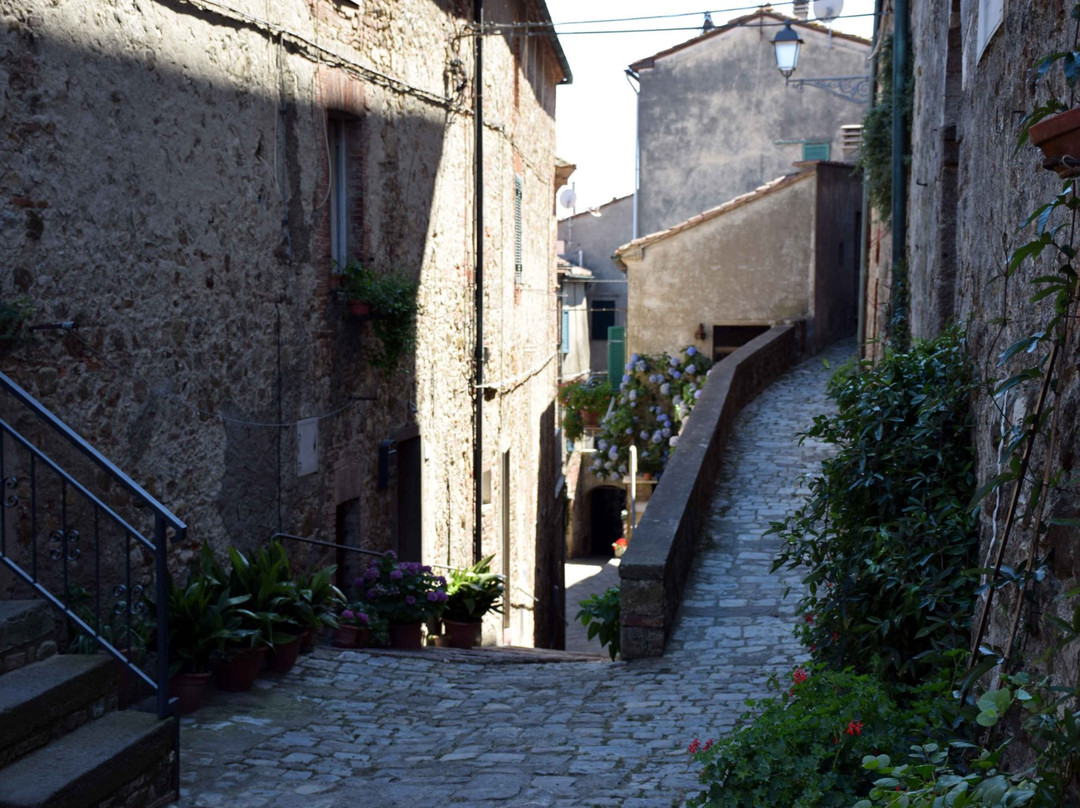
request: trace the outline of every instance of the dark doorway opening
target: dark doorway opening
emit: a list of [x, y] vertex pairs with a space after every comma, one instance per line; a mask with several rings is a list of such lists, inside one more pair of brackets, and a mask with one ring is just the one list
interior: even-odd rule
[[626, 508], [626, 493], [623, 489], [608, 487], [599, 487], [590, 492], [590, 510], [591, 514], [589, 555], [600, 556], [610, 556], [614, 553], [612, 545], [623, 533], [622, 511]]
[[[336, 543], [341, 547], [360, 548], [362, 539], [362, 517], [359, 497], [339, 504], [336, 509]], [[361, 575], [366, 567], [366, 558], [360, 553], [339, 549], [336, 554], [337, 570], [335, 584], [345, 592], [351, 592], [353, 585], [353, 581]]]
[[411, 561], [420, 561], [422, 552], [422, 502], [421, 479], [421, 442], [419, 436], [397, 441], [397, 514], [398, 554], [401, 559]]
[[755, 326], [737, 325], [731, 326], [713, 325], [713, 360], [718, 361], [761, 334], [769, 330], [770, 326], [765, 325]]

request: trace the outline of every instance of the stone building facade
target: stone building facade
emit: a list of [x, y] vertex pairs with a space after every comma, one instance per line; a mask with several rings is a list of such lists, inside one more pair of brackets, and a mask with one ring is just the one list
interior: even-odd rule
[[[484, 390], [474, 390], [475, 309], [473, 4], [454, 0], [310, 0], [202, 2], [107, 0], [55, 4], [2, 0], [0, 15], [0, 225], [5, 246], [0, 296], [28, 296], [41, 323], [73, 321], [73, 331], [37, 330], [32, 341], [0, 359], [0, 367], [189, 523], [188, 541], [173, 551], [179, 569], [201, 542], [254, 549], [276, 531], [379, 551], [394, 549], [432, 563], [459, 566], [473, 561], [475, 399], [484, 398], [482, 548], [509, 577], [512, 608], [488, 636], [550, 645], [561, 626], [561, 513], [555, 419], [558, 335], [553, 216], [555, 86], [570, 75], [556, 39], [497, 33], [484, 35]], [[418, 347], [390, 374], [371, 367], [372, 324], [348, 316], [336, 269], [348, 258], [419, 281]], [[488, 22], [544, 21], [543, 0], [491, 0], [484, 11]], [[322, 562], [333, 558], [298, 545], [295, 553]]]
[[635, 239], [668, 228], [790, 172], [792, 163], [806, 159], [843, 160], [841, 126], [859, 123], [864, 113], [862, 106], [811, 87], [799, 92], [786, 85], [777, 68], [772, 40], [788, 21], [804, 42], [794, 78], [848, 77], [868, 75], [869, 42], [767, 9], [740, 18], [629, 66], [640, 82], [638, 101], [639, 180], [637, 193]]
[[[1005, 271], [1012, 253], [1036, 236], [1034, 226], [1021, 227], [1033, 211], [1062, 191], [1062, 180], [1041, 167], [1042, 155], [1030, 145], [1017, 146], [1021, 117], [1053, 94], [1069, 99], [1060, 68], [1049, 72], [1049, 84], [1033, 82], [1032, 65], [1047, 54], [1076, 47], [1069, 3], [1020, 4], [999, 4], [953, 0], [941, 3], [912, 3], [910, 25], [915, 84], [906, 250], [910, 275], [912, 334], [932, 338], [953, 321], [962, 324], [979, 379], [985, 382], [973, 400], [979, 483], [984, 483], [1008, 468], [1009, 457], [1000, 453], [999, 442], [1037, 409], [1040, 378], [993, 396], [994, 383], [1041, 359], [1048, 362], [1052, 348], [1044, 341], [1002, 364], [1000, 357], [1015, 342], [1043, 330], [1055, 311], [1052, 299], [1033, 300], [1036, 276], [1053, 274], [1059, 263], [1048, 250], [1036, 260], [1025, 260], [1011, 277]], [[1071, 620], [1075, 602], [1059, 595], [1075, 588], [1080, 577], [1076, 528], [1066, 522], [1077, 517], [1074, 460], [1080, 450], [1080, 387], [1076, 364], [1076, 328], [1072, 329], [1047, 400], [1057, 444], [1047, 458], [1046, 441], [1036, 441], [1028, 477], [1042, 479], [1047, 467], [1051, 475], [1040, 514], [1046, 531], [1036, 536], [1030, 484], [1021, 488], [1017, 521], [1006, 531], [1011, 482], [981, 501], [981, 563], [989, 567], [1004, 544], [1003, 563], [1015, 566], [1030, 555], [1047, 573], [1019, 606], [1015, 587], [998, 590], [983, 644], [1010, 652], [1012, 665], [1032, 670], [1045, 664], [1059, 680], [1073, 685], [1077, 674], [1075, 646], [1040, 662], [1056, 635], [1044, 615], [1058, 613]], [[1014, 645], [1009, 648], [1016, 609], [1022, 610]]]

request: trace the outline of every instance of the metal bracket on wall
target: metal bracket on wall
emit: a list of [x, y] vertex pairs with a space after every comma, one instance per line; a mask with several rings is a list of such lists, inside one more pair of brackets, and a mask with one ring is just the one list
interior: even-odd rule
[[804, 86], [811, 86], [848, 101], [865, 106], [870, 100], [870, 76], [859, 76], [831, 77], [799, 79], [789, 79], [786, 83], [800, 93], [804, 91]]

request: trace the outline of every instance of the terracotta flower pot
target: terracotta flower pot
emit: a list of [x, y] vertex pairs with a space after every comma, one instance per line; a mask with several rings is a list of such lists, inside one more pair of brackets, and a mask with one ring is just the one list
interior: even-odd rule
[[[1038, 146], [1045, 156], [1044, 167], [1052, 169], [1063, 179], [1080, 175], [1080, 107], [1075, 107], [1069, 110], [1046, 118], [1031, 127], [1029, 131], [1029, 138], [1032, 144]], [[1062, 160], [1066, 157], [1071, 157], [1076, 161], [1076, 165], [1067, 165]]]
[[474, 647], [477, 643], [481, 622], [460, 622], [444, 619], [442, 623], [445, 637], [449, 646], [454, 648], [467, 649]]
[[401, 624], [390, 623], [389, 630], [391, 646], [398, 649], [415, 650], [422, 650], [422, 634], [420, 621]]
[[369, 303], [359, 300], [349, 300], [350, 314], [357, 316], [364, 316], [371, 313], [371, 307]]
[[281, 644], [276, 646], [267, 652], [267, 666], [270, 671], [283, 674], [288, 673], [294, 666], [298, 658], [301, 648], [303, 637], [301, 636], [289, 643]]
[[342, 624], [335, 628], [332, 643], [333, 646], [339, 648], [353, 648], [357, 646], [357, 641], [359, 629], [358, 626]]
[[201, 705], [207, 684], [210, 677], [210, 672], [204, 673], [177, 673], [170, 679], [169, 688], [169, 693], [171, 697], [177, 698], [177, 714], [184, 715], [193, 712]]
[[217, 676], [219, 689], [231, 692], [244, 692], [250, 690], [258, 673], [262, 661], [267, 651], [266, 647], [251, 649], [244, 649], [236, 652], [227, 660], [219, 665]]
[[366, 627], [358, 627], [355, 647], [360, 648], [366, 648], [370, 645], [372, 634], [371, 629]]

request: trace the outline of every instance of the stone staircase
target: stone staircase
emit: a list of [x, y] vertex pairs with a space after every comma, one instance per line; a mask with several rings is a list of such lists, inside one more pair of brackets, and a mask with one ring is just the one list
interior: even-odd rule
[[178, 729], [175, 718], [159, 719], [151, 705], [149, 713], [136, 709], [119, 710], [121, 666], [107, 655], [60, 655], [52, 638], [56, 629], [53, 611], [44, 601], [0, 601], [0, 808], [154, 808], [177, 800]]

